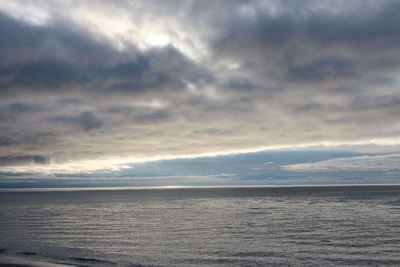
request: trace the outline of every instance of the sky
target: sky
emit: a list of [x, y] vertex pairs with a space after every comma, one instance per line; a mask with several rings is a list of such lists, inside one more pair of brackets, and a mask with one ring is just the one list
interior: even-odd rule
[[383, 184], [399, 184], [400, 178], [400, 1], [388, 0], [343, 0], [189, 1], [168, 0], [122, 1], [0, 0], [0, 187], [158, 186], [203, 185]]

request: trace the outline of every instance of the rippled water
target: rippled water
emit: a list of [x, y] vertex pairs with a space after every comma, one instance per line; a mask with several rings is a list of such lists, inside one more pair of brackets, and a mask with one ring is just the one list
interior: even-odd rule
[[400, 265], [400, 186], [355, 186], [349, 187], [226, 188], [207, 188], [140, 190], [47, 192], [0, 192], [0, 249], [3, 254], [20, 255], [26, 258], [88, 266], [195, 266], [199, 265], [238, 266], [260, 266], [271, 265], [294, 266], [337, 266], [356, 265], [361, 266]]

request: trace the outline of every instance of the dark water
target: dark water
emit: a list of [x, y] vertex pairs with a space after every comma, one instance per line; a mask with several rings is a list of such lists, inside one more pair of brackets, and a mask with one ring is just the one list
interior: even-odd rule
[[33, 192], [0, 193], [0, 254], [17, 255], [22, 257], [83, 266], [194, 266], [279, 266], [400, 266], [400, 186], [361, 186], [357, 187], [240, 188], [209, 188], [109, 191]]

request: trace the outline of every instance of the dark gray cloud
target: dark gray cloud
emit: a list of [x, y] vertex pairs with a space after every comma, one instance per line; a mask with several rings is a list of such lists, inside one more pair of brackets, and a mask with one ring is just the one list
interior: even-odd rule
[[212, 80], [212, 75], [188, 59], [180, 52], [170, 45], [166, 47], [153, 49], [142, 53], [138, 53], [136, 58], [132, 61], [120, 64], [103, 72], [100, 79], [100, 86], [108, 93], [151, 93], [153, 90], [157, 92], [167, 90], [171, 93], [177, 91], [176, 93], [185, 89], [188, 83], [196, 83], [200, 81], [208, 81]]
[[18, 165], [37, 164], [47, 164], [49, 161], [48, 157], [40, 155], [10, 155], [6, 156], [1, 156], [0, 159], [0, 165], [4, 166], [11, 165]]
[[354, 60], [337, 57], [329, 57], [325, 58], [320, 58], [314, 61], [301, 65], [293, 65], [288, 67], [287, 74], [287, 79], [292, 80], [296, 82], [303, 81], [321, 81], [321, 82], [334, 79], [343, 78], [352, 78], [360, 76], [360, 72], [358, 68], [359, 63]]
[[141, 124], [152, 123], [165, 122], [173, 118], [172, 110], [165, 108], [159, 108], [155, 109], [150, 107], [140, 107], [118, 106], [112, 106], [105, 109], [104, 112], [114, 115], [121, 116], [126, 119], [132, 121], [132, 123], [137, 123]]
[[255, 86], [251, 81], [246, 78], [242, 77], [234, 77], [227, 81], [227, 82], [222, 84], [221, 88], [226, 88], [226, 90], [232, 90], [249, 93], [250, 92], [255, 88]]
[[33, 112], [42, 110], [42, 107], [38, 105], [26, 104], [28, 103], [14, 102], [16, 103], [12, 103], [8, 106], [8, 110], [11, 112], [16, 113], [20, 113]]
[[172, 118], [172, 114], [167, 110], [158, 110], [153, 112], [140, 114], [136, 116], [136, 119], [138, 123], [148, 123], [165, 122], [170, 119]]
[[4, 147], [9, 146], [17, 145], [18, 143], [18, 142], [7, 136], [0, 136], [0, 146]]
[[76, 116], [67, 116], [53, 117], [51, 120], [55, 122], [64, 123], [71, 125], [77, 126], [87, 132], [89, 132], [96, 129], [100, 129], [103, 125], [102, 121], [92, 112], [90, 111], [85, 111]]
[[[357, 13], [331, 14], [327, 10], [307, 13], [286, 11], [279, 14], [267, 14], [263, 9], [257, 10], [252, 16], [244, 16], [239, 13], [234, 14], [225, 21], [221, 22], [222, 26], [211, 42], [215, 57], [229, 58], [245, 62], [263, 70], [270, 78], [287, 79], [297, 81], [326, 81], [338, 79], [357, 78], [386, 71], [396, 71], [399, 67], [399, 58], [397, 52], [397, 48], [400, 42], [399, 20], [397, 13], [400, 9], [400, 4], [394, 0], [388, 3], [384, 3], [375, 10], [370, 10], [368, 14]], [[300, 9], [307, 10], [307, 5]]]
[[78, 78], [78, 73], [74, 65], [71, 65], [65, 62], [53, 60], [55, 61], [42, 61], [28, 64], [16, 70], [16, 74], [13, 78], [13, 81], [4, 87], [15, 88], [20, 88], [23, 90], [42, 91], [50, 91], [54, 90], [61, 91], [70, 89], [72, 85], [71, 83], [79, 82]]
[[[24, 133], [18, 132], [14, 130], [6, 129], [0, 135], [0, 147], [4, 147], [3, 148], [6, 153], [7, 149], [18, 148], [16, 147], [22, 148], [22, 151], [28, 150], [29, 147], [44, 146], [48, 146], [57, 142], [57, 135], [52, 131], [48, 132], [39, 131], [35, 132], [34, 130], [30, 131], [35, 133]], [[15, 150], [18, 151], [20, 150]]]
[[138, 51], [133, 44], [128, 47], [123, 52], [116, 50], [107, 39], [96, 36], [69, 21], [55, 21], [50, 25], [43, 26], [33, 25], [16, 20], [0, 12], [0, 32], [9, 37], [0, 42], [1, 57], [0, 68], [0, 80], [1, 88], [0, 92], [4, 96], [24, 91], [33, 93], [44, 92], [48, 94], [69, 94], [73, 92], [100, 94], [129, 93], [140, 94], [162, 89], [179, 90], [185, 87], [187, 82], [196, 82], [200, 80], [209, 80], [212, 76], [185, 56], [172, 46], [151, 49], [146, 51]]

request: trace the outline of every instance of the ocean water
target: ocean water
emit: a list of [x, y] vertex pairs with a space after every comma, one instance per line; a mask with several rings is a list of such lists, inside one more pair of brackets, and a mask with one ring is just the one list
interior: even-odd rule
[[26, 259], [85, 266], [324, 266], [400, 266], [400, 186], [340, 186], [334, 187], [218, 188], [203, 188], [91, 191], [41, 192], [0, 192], [0, 254], [22, 257]]

